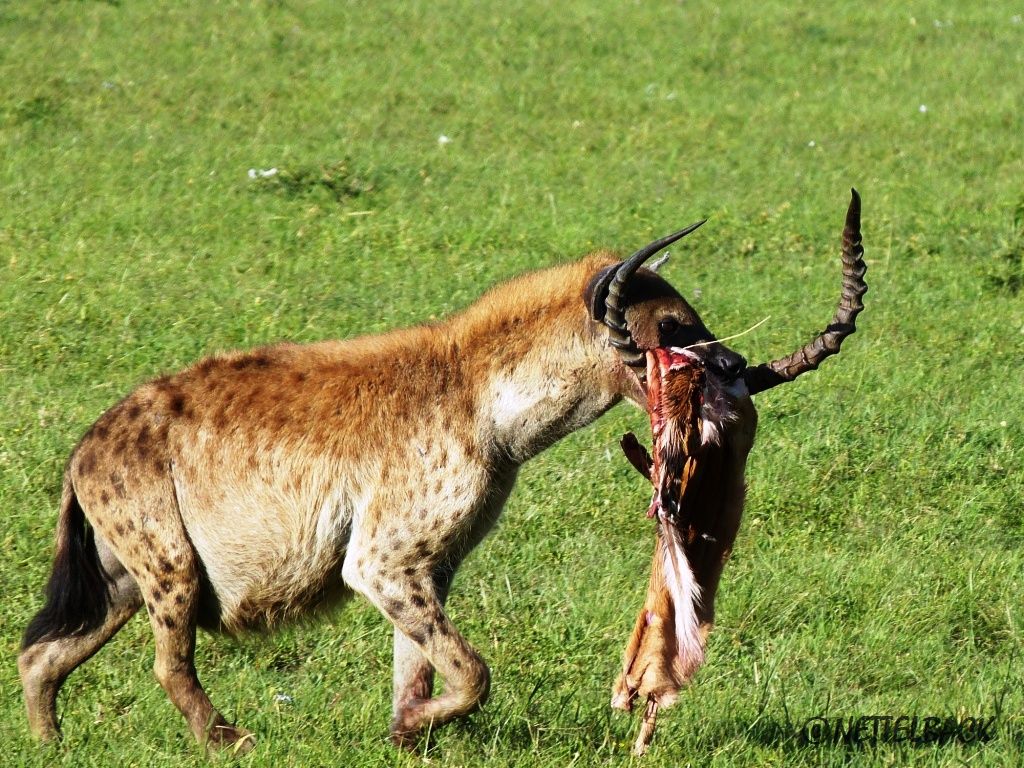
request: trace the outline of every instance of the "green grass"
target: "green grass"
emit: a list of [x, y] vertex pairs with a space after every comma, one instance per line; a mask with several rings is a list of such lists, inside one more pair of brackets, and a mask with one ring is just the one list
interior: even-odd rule
[[[499, 279], [606, 246], [625, 251], [703, 215], [712, 221], [678, 249], [667, 273], [721, 336], [772, 314], [770, 323], [733, 345], [755, 360], [790, 351], [827, 320], [838, 291], [837, 243], [850, 185], [862, 191], [870, 289], [860, 331], [822, 371], [759, 398], [761, 428], [749, 470], [749, 503], [734, 558], [725, 573], [707, 667], [662, 723], [645, 765], [1019, 765], [1024, 762], [1024, 374], [1024, 131], [1020, 108], [1024, 39], [1021, 6], [1003, 2], [885, 4], [669, 3], [336, 3], [297, 0], [196, 4], [124, 2], [25, 2], [0, 5], [0, 537], [4, 546], [0, 734], [10, 765], [183, 766], [207, 762], [153, 678], [151, 633], [139, 616], [69, 681], [61, 698], [65, 742], [41, 749], [27, 737], [14, 661], [21, 631], [36, 608], [49, 563], [62, 464], [85, 427], [134, 384], [210, 352], [278, 340], [342, 337], [431, 319], [458, 310]], [[426, 755], [433, 765], [626, 765], [636, 722], [607, 708], [622, 646], [642, 597], [651, 542], [643, 485], [614, 447], [623, 430], [645, 431], [644, 414], [622, 407], [527, 465], [498, 530], [464, 565], [449, 604], [454, 619], [492, 664], [495, 691], [485, 711], [438, 733]], [[261, 737], [242, 765], [418, 765], [423, 757], [395, 754], [387, 744], [391, 633], [375, 611], [355, 600], [328, 620], [257, 639], [200, 638], [199, 670], [217, 705]], [[794, 734], [809, 716], [1000, 714], [996, 740], [982, 746], [807, 747]], [[274, 167], [279, 176], [251, 181], [247, 170]]]

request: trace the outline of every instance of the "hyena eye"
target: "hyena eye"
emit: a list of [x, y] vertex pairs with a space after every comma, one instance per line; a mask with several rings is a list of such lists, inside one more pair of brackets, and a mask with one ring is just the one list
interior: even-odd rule
[[679, 330], [680, 325], [674, 318], [667, 318], [660, 321], [658, 327], [661, 334], [666, 335], [670, 335]]

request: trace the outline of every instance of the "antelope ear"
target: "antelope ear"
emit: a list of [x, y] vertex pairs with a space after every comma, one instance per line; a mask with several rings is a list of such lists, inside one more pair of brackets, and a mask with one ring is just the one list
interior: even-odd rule
[[603, 321], [606, 314], [606, 302], [609, 286], [620, 264], [615, 264], [598, 271], [588, 283], [583, 293], [583, 299], [592, 320], [597, 321]]

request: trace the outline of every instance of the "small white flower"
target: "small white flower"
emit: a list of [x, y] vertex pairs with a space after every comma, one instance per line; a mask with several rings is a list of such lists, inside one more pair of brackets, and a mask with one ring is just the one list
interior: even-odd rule
[[274, 694], [274, 701], [281, 703], [293, 703], [293, 698], [289, 695], [281, 693]]
[[921, 114], [925, 113], [928, 111], [928, 107], [924, 104], [920, 104], [918, 109]]
[[1011, 23], [1016, 24], [1021, 24], [1024, 19], [1021, 14], [1017, 14], [1011, 17]]
[[816, 147], [816, 143], [814, 140], [810, 140], [807, 146], [811, 148], [812, 148]]
[[440, 134], [437, 141], [440, 146], [444, 146], [451, 143], [452, 139], [448, 136], [444, 134]]

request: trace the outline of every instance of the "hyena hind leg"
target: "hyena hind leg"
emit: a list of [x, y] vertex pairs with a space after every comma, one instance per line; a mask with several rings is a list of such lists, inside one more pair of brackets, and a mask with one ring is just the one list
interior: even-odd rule
[[150, 539], [150, 548], [144, 561], [128, 565], [135, 573], [149, 617], [155, 640], [154, 673], [161, 686], [184, 717], [197, 740], [202, 744], [233, 750], [237, 753], [247, 752], [255, 745], [255, 737], [247, 730], [229, 723], [214, 706], [200, 683], [195, 665], [195, 654], [198, 610], [202, 588], [201, 570], [196, 554], [178, 516], [160, 516], [160, 532]]
[[196, 623], [195, 617], [198, 589], [185, 588], [179, 583], [178, 590], [174, 597], [174, 611], [155, 603], [151, 595], [147, 597], [147, 607], [156, 642], [154, 672], [159, 682], [173, 703], [185, 717], [194, 736], [200, 743], [234, 750], [239, 753], [249, 751], [255, 744], [255, 737], [246, 729], [230, 724], [213, 705], [200, 682], [195, 665]]
[[135, 614], [142, 604], [142, 597], [136, 584], [102, 541], [96, 540], [100, 561], [110, 579], [106, 612], [99, 625], [86, 631], [67, 634], [47, 634], [26, 644], [18, 658], [18, 666], [23, 687], [31, 732], [38, 738], [46, 741], [60, 735], [56, 711], [56, 698], [63, 683], [74, 670], [92, 656]]

